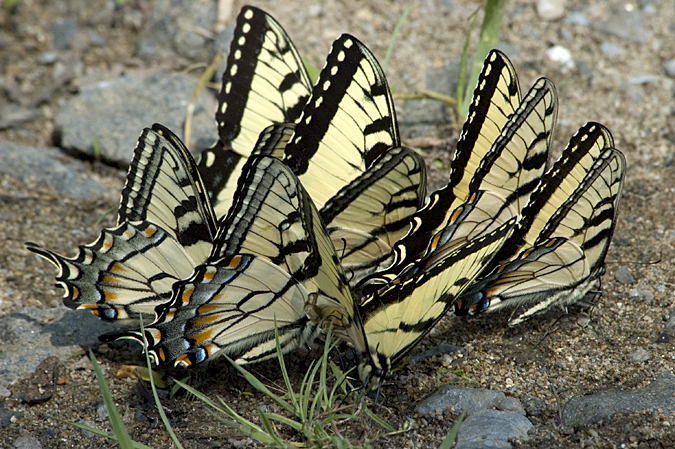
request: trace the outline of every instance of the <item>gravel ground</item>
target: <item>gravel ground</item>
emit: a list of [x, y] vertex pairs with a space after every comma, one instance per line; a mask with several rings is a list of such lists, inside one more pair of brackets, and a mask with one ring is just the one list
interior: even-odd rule
[[[399, 429], [413, 417], [411, 430], [377, 440], [375, 447], [437, 447], [457, 415], [451, 412], [424, 418], [411, 412], [416, 402], [436, 389], [438, 382], [501, 390], [527, 404], [534, 396], [543, 405], [528, 417], [535, 425], [528, 440], [517, 447], [675, 447], [672, 416], [657, 410], [622, 414], [600, 423], [574, 428], [560, 423], [559, 412], [570, 399], [602, 391], [647, 387], [663, 372], [675, 372], [675, 340], [664, 337], [664, 325], [675, 311], [675, 299], [669, 290], [675, 283], [675, 204], [673, 79], [663, 66], [675, 57], [675, 8], [668, 1], [567, 1], [560, 19], [542, 19], [534, 1], [511, 1], [505, 6], [500, 48], [506, 51], [517, 69], [524, 91], [541, 75], [550, 78], [558, 89], [560, 104], [554, 151], [558, 155], [571, 135], [588, 120], [607, 125], [628, 162], [620, 214], [603, 281], [603, 292], [596, 305], [551, 311], [512, 330], [506, 326], [507, 316], [493, 315], [471, 319], [445, 318], [412, 354], [447, 343], [464, 348], [460, 364], [443, 357], [422, 360], [397, 372], [392, 381], [396, 388], [382, 390], [386, 399], [378, 414]], [[22, 0], [12, 15], [0, 13], [0, 123], [12, 113], [25, 115], [26, 120], [0, 130], [0, 140], [38, 147], [53, 146], [54, 114], [85, 84], [134, 70], [191, 69], [189, 60], [179, 57], [148, 61], [137, 55], [143, 29], [156, 2], [135, 0], [116, 10], [109, 1], [54, 1]], [[59, 306], [61, 292], [53, 287], [53, 269], [23, 249], [23, 241], [34, 241], [71, 255], [77, 245], [94, 240], [102, 226], [112, 225], [112, 217], [96, 221], [117, 203], [124, 177], [122, 170], [89, 160], [85, 172], [106, 187], [106, 194], [83, 200], [61, 195], [38, 179], [20, 180], [9, 174], [0, 175], [0, 265], [0, 317], [26, 306], [49, 308]], [[90, 422], [107, 430], [98, 387], [85, 360], [63, 362], [54, 398], [41, 404], [27, 406], [20, 398], [28, 379], [6, 386], [13, 396], [0, 399], [2, 409], [22, 412], [21, 417], [0, 430], [0, 447], [106, 447], [115, 445], [47, 417]], [[253, 2], [276, 17], [311, 64], [321, 67], [331, 43], [341, 32], [350, 32], [363, 41], [381, 61], [405, 3], [380, 0], [303, 2]], [[438, 75], [459, 57], [476, 3], [416, 0], [399, 34], [386, 74], [399, 95], [438, 85]], [[113, 376], [122, 363], [140, 363], [137, 348], [100, 346], [97, 352], [113, 394], [134, 439], [157, 448], [171, 446], [144, 389], [135, 382]], [[247, 447], [252, 443], [213, 419], [200, 402], [180, 397], [166, 401], [172, 423], [186, 447]], [[192, 371], [192, 383], [211, 397], [220, 396], [242, 414], [253, 418], [261, 399], [239, 378], [222, 363]], [[447, 161], [459, 129], [451, 119], [429, 128], [430, 134], [408, 139], [408, 144], [425, 145], [431, 180], [437, 186], [446, 174], [433, 160]], [[57, 50], [52, 27], [65, 18], [75, 23], [78, 31], [70, 48]], [[367, 440], [378, 430], [366, 421], [356, 422], [343, 432], [354, 441]], [[546, 54], [554, 44], [568, 48], [575, 64], [567, 69]], [[252, 368], [271, 384], [282, 384], [274, 362]], [[294, 374], [299, 380], [310, 357], [292, 355], [289, 365], [299, 367]], [[80, 36], [93, 31], [105, 41], [98, 46]], [[228, 24], [232, 23], [241, 4], [235, 1]], [[413, 126], [401, 128], [405, 136], [416, 135]], [[71, 77], [60, 76], [67, 67], [76, 68]], [[468, 381], [450, 373], [460, 367]], [[49, 52], [58, 55], [59, 62], [48, 63]], [[151, 122], [133, 124], [138, 133]], [[42, 445], [19, 446], [22, 440]], [[629, 269], [634, 280], [620, 275]], [[181, 379], [185, 373], [171, 373]]]

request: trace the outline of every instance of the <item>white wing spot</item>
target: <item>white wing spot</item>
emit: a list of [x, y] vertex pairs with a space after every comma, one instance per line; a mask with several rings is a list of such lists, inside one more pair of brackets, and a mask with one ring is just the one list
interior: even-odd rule
[[246, 41], [246, 37], [244, 36], [242, 36], [238, 39], [237, 44], [237, 45], [242, 46], [244, 45]]
[[323, 88], [324, 91], [327, 91], [330, 87], [331, 84], [329, 80], [326, 80], [323, 84], [322, 88]]
[[354, 42], [350, 39], [347, 40], [346, 39], [343, 45], [343, 46], [348, 49], [352, 47], [353, 43]]
[[343, 62], [345, 59], [345, 53], [344, 51], [340, 51], [337, 55], [337, 59], [339, 62]]
[[332, 67], [330, 72], [332, 77], [336, 75], [338, 71], [338, 67], [337, 66], [333, 66], [335, 67]]
[[253, 16], [253, 10], [249, 9], [245, 12], [244, 17], [245, 19], [250, 20]]
[[241, 50], [237, 49], [234, 54], [234, 58], [237, 60], [241, 59]]
[[223, 89], [226, 94], [229, 94], [231, 90], [232, 84], [229, 80], [224, 87], [224, 89]]
[[251, 28], [251, 25], [249, 23], [245, 23], [242, 28], [242, 31], [245, 33], [249, 33]]
[[233, 78], [235, 76], [238, 70], [238, 66], [236, 64], [232, 66], [230, 70], [230, 74]]

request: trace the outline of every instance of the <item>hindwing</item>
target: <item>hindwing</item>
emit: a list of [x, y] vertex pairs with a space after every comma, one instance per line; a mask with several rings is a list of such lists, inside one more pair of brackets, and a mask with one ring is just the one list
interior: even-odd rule
[[[257, 361], [273, 356], [275, 351], [275, 321], [283, 351], [291, 350], [314, 336], [317, 329], [304, 312], [310, 297], [325, 297], [340, 303], [349, 304], [353, 301], [334, 249], [312, 200], [292, 172], [275, 157], [249, 157], [240, 178], [233, 207], [221, 224], [211, 260], [195, 269], [194, 275], [186, 280], [175, 283], [171, 301], [157, 308], [158, 318], [145, 331], [149, 352], [156, 362], [189, 365], [202, 362], [219, 353], [224, 353], [242, 363]], [[109, 338], [128, 338], [142, 341], [142, 336], [137, 330], [109, 336]]]
[[88, 309], [103, 319], [120, 319], [134, 317], [140, 314], [154, 314], [155, 307], [169, 300], [173, 282], [189, 277], [196, 266], [206, 261], [211, 252], [216, 230], [214, 215], [192, 158], [180, 140], [169, 129], [156, 124], [144, 130], [140, 138], [130, 165], [118, 215], [119, 224], [115, 228], [103, 230], [96, 242], [81, 246], [76, 256], [68, 258], [29, 242], [26, 247], [52, 263], [58, 268], [57, 283], [65, 289], [64, 302], [68, 307]]
[[457, 303], [456, 314], [471, 314], [508, 308], [521, 308], [510, 319], [509, 324], [515, 325], [555, 304], [563, 306], [579, 301], [592, 289], [598, 285], [599, 276], [604, 273], [604, 261], [615, 226], [625, 169], [625, 160], [620, 151], [606, 147], [612, 145], [611, 134], [599, 124], [588, 123], [575, 135], [559, 161], [550, 169], [541, 185], [533, 194], [531, 202], [523, 211], [523, 218], [496, 257], [500, 262], [496, 268], [471, 287]]

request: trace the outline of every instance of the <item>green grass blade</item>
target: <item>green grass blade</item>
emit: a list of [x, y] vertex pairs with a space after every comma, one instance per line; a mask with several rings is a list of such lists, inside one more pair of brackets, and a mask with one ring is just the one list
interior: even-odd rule
[[320, 73], [320, 69], [303, 59], [303, 64], [309, 76], [311, 82], [314, 84], [318, 81]]
[[485, 13], [481, 29], [479, 41], [475, 52], [471, 75], [462, 105], [463, 117], [466, 117], [471, 99], [469, 94], [474, 90], [485, 59], [490, 50], [496, 47], [499, 41], [499, 37], [502, 19], [502, 14], [505, 0], [488, 0], [485, 9]]
[[147, 367], [150, 374], [149, 379], [154, 400], [162, 421], [172, 440], [178, 449], [184, 449], [174, 432], [162, 406], [155, 386], [154, 377], [152, 374], [152, 368], [149, 355], [147, 350], [148, 344], [145, 334], [145, 329], [143, 323], [143, 319], [141, 314], [140, 319], [140, 325], [141, 333], [143, 340], [144, 350]]
[[303, 427], [303, 424], [291, 419], [281, 415], [274, 413], [264, 413], [267, 418], [279, 422], [292, 428], [297, 431], [301, 431]]
[[273, 438], [275, 443], [280, 447], [284, 448], [289, 446], [279, 437], [275, 433], [274, 429], [271, 424], [265, 413], [259, 410], [258, 411], [261, 419], [266, 430], [268, 435], [269, 435]]
[[364, 409], [365, 414], [368, 416], [377, 423], [388, 431], [390, 432], [394, 432], [397, 430], [387, 423], [381, 418], [376, 415], [376, 414], [366, 407]]
[[386, 71], [396, 40], [401, 28], [412, 8], [412, 4], [408, 6], [401, 16], [394, 29], [391, 37], [389, 43], [382, 66], [383, 71]]
[[[105, 437], [118, 442], [118, 438], [112, 433], [106, 432], [102, 430], [82, 424], [60, 419], [50, 415], [46, 416], [50, 418], [66, 424], [68, 424], [81, 429], [87, 431], [91, 432], [97, 435]], [[131, 440], [133, 448], [138, 449], [152, 449], [152, 448], [141, 443]]]
[[280, 397], [276, 395], [271, 391], [254, 376], [226, 355], [224, 353], [222, 356], [235, 367], [248, 383], [261, 393], [267, 396], [280, 406], [289, 412], [295, 414], [295, 410], [293, 406], [289, 404]]
[[453, 425], [448, 434], [444, 439], [438, 449], [450, 449], [453, 445], [456, 440], [461, 424], [466, 416], [466, 410], [462, 410], [460, 415]]
[[104, 401], [114, 433], [116, 436], [121, 449], [132, 449], [133, 447], [132, 441], [117, 410], [101, 369], [93, 353], [90, 348], [89, 354]]
[[278, 329], [275, 314], [275, 322], [274, 326], [275, 336], [275, 340], [277, 352], [277, 356], [280, 367], [284, 381], [286, 385], [290, 399], [296, 411], [296, 416], [300, 411], [298, 402], [296, 396], [293, 391], [292, 385], [290, 380], [281, 349], [278, 332]]
[[257, 425], [239, 415], [231, 408], [221, 400], [224, 408], [220, 407], [209, 398], [202, 393], [190, 386], [178, 380], [174, 381], [187, 391], [219, 413], [227, 416], [232, 419], [227, 419], [219, 415], [213, 414], [214, 417], [229, 427], [239, 430], [243, 434], [252, 438], [264, 444], [273, 444], [277, 441]]
[[[468, 107], [464, 111], [464, 87], [466, 83], [466, 77], [468, 69], [468, 52], [471, 33], [475, 25], [477, 14], [474, 14], [465, 41], [460, 61], [459, 73], [458, 77], [456, 99], [457, 100], [456, 107], [461, 118], [466, 118], [468, 111]], [[467, 95], [472, 92], [467, 88]]]

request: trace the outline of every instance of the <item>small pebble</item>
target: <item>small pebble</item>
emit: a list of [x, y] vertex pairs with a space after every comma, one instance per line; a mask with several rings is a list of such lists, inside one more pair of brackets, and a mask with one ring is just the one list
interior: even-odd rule
[[605, 55], [612, 56], [620, 55], [625, 53], [625, 49], [619, 45], [612, 43], [613, 42], [604, 41], [601, 45], [600, 49], [601, 53]]
[[625, 285], [629, 285], [635, 283], [635, 279], [630, 268], [624, 265], [618, 268], [615, 272], [614, 276], [616, 281], [620, 283]]
[[58, 53], [50, 51], [44, 51], [40, 56], [38, 60], [39, 64], [44, 65], [50, 65], [55, 63], [59, 58], [59, 57]]
[[556, 45], [546, 50], [546, 54], [549, 59], [560, 64], [561, 71], [564, 73], [574, 68], [575, 66], [570, 50], [565, 47], [558, 45]]
[[630, 354], [629, 358], [631, 362], [636, 363], [641, 363], [645, 361], [649, 360], [650, 356], [649, 352], [643, 348], [639, 348], [632, 353]]
[[578, 12], [574, 12], [567, 16], [564, 20], [563, 24], [573, 25], [589, 26], [589, 21], [583, 13]]
[[539, 16], [543, 19], [551, 21], [561, 19], [565, 14], [565, 0], [537, 0], [537, 12]]
[[667, 75], [672, 78], [675, 78], [675, 59], [671, 59], [663, 64], [663, 67]]

